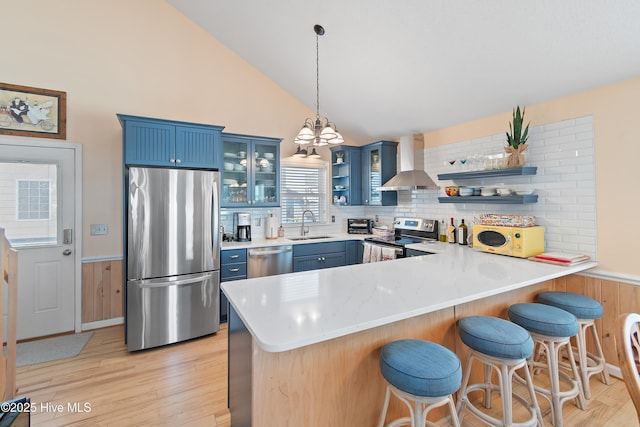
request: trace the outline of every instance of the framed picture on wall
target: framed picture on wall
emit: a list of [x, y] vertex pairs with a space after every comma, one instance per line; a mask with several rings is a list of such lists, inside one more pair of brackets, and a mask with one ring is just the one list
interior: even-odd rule
[[31, 87], [0, 83], [0, 134], [62, 139], [66, 139], [66, 92]]

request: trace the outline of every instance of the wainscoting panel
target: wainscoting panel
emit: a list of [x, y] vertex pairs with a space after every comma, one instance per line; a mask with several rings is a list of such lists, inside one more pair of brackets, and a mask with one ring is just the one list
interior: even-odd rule
[[108, 261], [103, 261], [83, 263], [82, 270], [82, 322], [86, 323], [117, 318], [123, 316], [123, 281], [122, 260], [112, 260]]

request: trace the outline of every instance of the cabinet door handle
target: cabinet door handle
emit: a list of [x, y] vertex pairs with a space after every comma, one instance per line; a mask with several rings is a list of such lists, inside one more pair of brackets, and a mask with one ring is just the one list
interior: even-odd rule
[[239, 268], [232, 268], [228, 270], [231, 272], [238, 272], [239, 270]]
[[176, 159], [176, 163], [181, 163], [181, 160], [180, 159]]
[[174, 158], [170, 158], [169, 160], [171, 163], [175, 163], [175, 159]]
[[235, 255], [230, 255], [229, 258], [231, 259], [235, 259], [239, 257], [239, 255], [237, 254]]

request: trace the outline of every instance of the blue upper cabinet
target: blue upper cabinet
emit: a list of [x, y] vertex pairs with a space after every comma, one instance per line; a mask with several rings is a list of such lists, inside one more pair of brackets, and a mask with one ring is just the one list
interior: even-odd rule
[[132, 116], [117, 114], [123, 129], [123, 158], [125, 164], [184, 167], [209, 168], [219, 169], [221, 165], [219, 147], [221, 143], [221, 136], [222, 126], [208, 125]]
[[278, 207], [280, 203], [280, 145], [281, 139], [228, 133], [222, 133], [221, 153], [219, 155], [222, 159], [222, 186], [221, 207]]
[[182, 166], [197, 167], [208, 167], [209, 164], [213, 164], [216, 168], [220, 168], [219, 147], [221, 140], [221, 132], [222, 128], [212, 129], [208, 127], [176, 126], [176, 141], [175, 148], [176, 162], [180, 161]]
[[362, 165], [362, 201], [363, 205], [382, 206], [397, 205], [397, 191], [381, 191], [380, 187], [390, 179], [397, 174], [397, 142], [389, 141], [379, 141], [361, 147]]

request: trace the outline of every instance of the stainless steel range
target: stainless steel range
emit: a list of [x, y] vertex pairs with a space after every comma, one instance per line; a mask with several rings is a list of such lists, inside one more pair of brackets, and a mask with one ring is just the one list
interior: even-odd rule
[[430, 219], [398, 217], [394, 219], [394, 233], [392, 238], [386, 239], [375, 237], [369, 237], [364, 239], [365, 242], [375, 245], [385, 247], [392, 247], [396, 249], [396, 257], [400, 258], [406, 256], [407, 249], [407, 245], [429, 241], [438, 241], [438, 221]]

